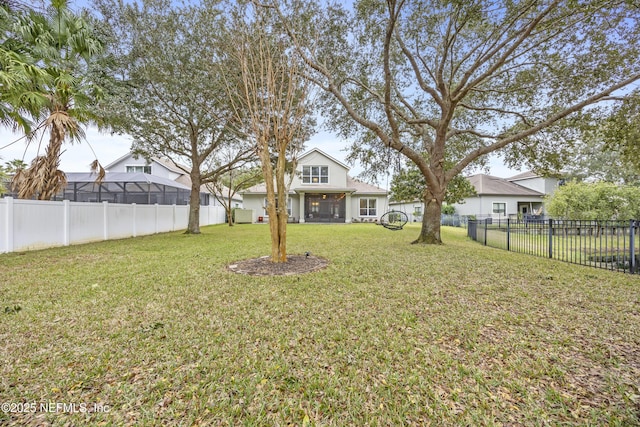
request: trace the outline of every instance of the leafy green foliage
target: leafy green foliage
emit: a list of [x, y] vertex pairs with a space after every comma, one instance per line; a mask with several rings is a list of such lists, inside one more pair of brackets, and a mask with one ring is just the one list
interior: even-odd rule
[[310, 1], [305, 15], [293, 6], [286, 10], [290, 17], [289, 36], [309, 66], [308, 77], [326, 92], [325, 115], [333, 128], [352, 141], [351, 156], [373, 170], [388, 169], [388, 151], [393, 150], [419, 166], [427, 184], [427, 205], [418, 242], [440, 243], [439, 215], [449, 182], [467, 168], [482, 165], [487, 155], [511, 146], [514, 161], [526, 164], [538, 172], [556, 172], [570, 153], [571, 129], [561, 139], [553, 137], [574, 114], [597, 105], [612, 105], [611, 101], [626, 97], [629, 87], [639, 80], [640, 10], [631, 2], [604, 2], [597, 0], [563, 2], [501, 1], [401, 1], [361, 0], [349, 8], [333, 4], [323, 8]]
[[606, 182], [589, 183], [581, 182], [569, 182], [556, 190], [546, 201], [546, 210], [553, 218], [576, 220], [616, 220], [636, 219], [640, 218], [640, 187], [619, 185]]
[[[424, 191], [427, 185], [423, 174], [419, 171], [415, 165], [410, 165], [393, 176], [390, 187], [392, 201], [403, 201], [424, 200]], [[473, 196], [477, 193], [467, 178], [459, 174], [448, 183], [444, 201], [449, 204], [462, 203], [465, 198]]]
[[451, 215], [455, 214], [456, 211], [454, 206], [452, 205], [447, 204], [442, 207], [442, 213], [447, 215]]
[[133, 137], [133, 153], [146, 158], [158, 157], [171, 159], [179, 164], [185, 164], [191, 180], [191, 194], [188, 233], [199, 234], [199, 190], [201, 186], [216, 181], [219, 176], [255, 157], [250, 141], [245, 137], [244, 126], [235, 113], [226, 91], [225, 51], [232, 43], [232, 39], [225, 39], [226, 16], [222, 14], [219, 2], [213, 1], [201, 5], [177, 4], [162, 0], [146, 0], [131, 4], [115, 0], [100, 0], [95, 2], [103, 17], [102, 28], [113, 43], [110, 48], [111, 69], [119, 78], [109, 89], [109, 96], [102, 105], [103, 111], [112, 129]]
[[621, 105], [617, 106], [605, 123], [603, 133], [603, 138], [606, 143], [605, 148], [610, 151], [619, 153], [623, 166], [629, 168], [635, 175], [637, 182], [640, 182], [640, 90], [635, 90]]
[[[22, 129], [30, 139], [38, 132], [49, 132], [50, 138], [44, 155], [38, 155], [27, 169], [18, 171], [13, 179], [20, 198], [36, 197], [46, 200], [51, 198], [67, 184], [64, 173], [58, 169], [63, 142], [70, 140], [80, 141], [85, 135], [80, 125], [99, 121], [94, 107], [101, 96], [101, 89], [89, 78], [92, 61], [103, 51], [103, 43], [93, 30], [88, 17], [75, 13], [69, 9], [67, 0], [52, 0], [44, 13], [28, 9], [13, 11], [11, 25], [1, 28], [6, 36], [0, 48], [0, 80], [4, 89], [0, 95], [0, 121], [14, 129]], [[0, 14], [6, 14], [9, 9], [0, 6]], [[98, 176], [104, 174], [102, 169]], [[98, 169], [102, 168], [96, 163]]]

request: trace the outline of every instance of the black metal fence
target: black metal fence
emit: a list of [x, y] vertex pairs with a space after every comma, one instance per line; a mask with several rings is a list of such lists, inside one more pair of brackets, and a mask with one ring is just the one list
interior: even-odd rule
[[636, 274], [640, 274], [640, 246], [638, 240], [640, 236], [640, 220], [620, 221], [577, 221], [546, 219], [532, 220], [519, 220], [505, 219], [501, 221], [477, 220], [469, 220], [467, 228], [468, 236], [474, 240], [489, 246], [516, 252], [551, 258], [576, 264]]

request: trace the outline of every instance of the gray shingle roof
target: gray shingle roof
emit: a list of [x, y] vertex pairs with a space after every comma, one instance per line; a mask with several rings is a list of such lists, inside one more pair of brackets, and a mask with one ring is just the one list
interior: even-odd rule
[[477, 174], [468, 178], [471, 183], [474, 187], [478, 195], [494, 195], [517, 196], [543, 196], [543, 194], [541, 193], [511, 182], [505, 179], [483, 174]]
[[524, 179], [533, 178], [540, 176], [532, 171], [527, 171], [516, 175], [506, 179], [509, 181], [512, 181]]

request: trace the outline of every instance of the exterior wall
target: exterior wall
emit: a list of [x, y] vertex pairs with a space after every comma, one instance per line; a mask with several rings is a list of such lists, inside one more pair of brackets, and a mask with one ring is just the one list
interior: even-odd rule
[[[421, 222], [424, 211], [424, 207], [422, 202], [417, 200], [410, 202], [393, 202], [389, 203], [389, 211], [393, 210], [402, 212], [406, 214], [409, 222]], [[415, 216], [416, 208], [420, 209], [421, 214]]]
[[[265, 202], [266, 194], [249, 194], [245, 193], [243, 197], [243, 209], [253, 210], [253, 217], [252, 222], [257, 223], [259, 217], [263, 217], [263, 222], [268, 222], [268, 217], [265, 212]], [[300, 197], [296, 194], [290, 194], [291, 203], [290, 204], [292, 211], [290, 218], [297, 220], [300, 218]]]
[[[335, 187], [346, 187], [347, 183], [347, 170], [341, 165], [323, 155], [317, 151], [313, 151], [307, 155], [298, 163], [297, 170], [299, 173], [293, 178], [291, 188], [299, 189], [302, 191], [304, 187], [311, 186], [317, 187], [317, 186], [325, 185]], [[328, 184], [303, 184], [301, 180], [302, 168], [304, 166], [329, 166], [329, 180]]]
[[518, 180], [511, 181], [511, 182], [544, 194], [549, 195], [553, 193], [557, 187], [559, 180], [555, 178], [532, 177]]
[[[114, 164], [109, 168], [109, 172], [126, 172], [126, 166], [139, 165], [149, 165], [145, 159], [141, 157], [135, 160], [131, 154], [125, 158]], [[150, 165], [151, 167], [151, 175], [169, 179], [175, 180], [182, 175], [166, 169], [163, 165], [152, 161]]]
[[[350, 209], [350, 216], [346, 217], [346, 222], [351, 222], [352, 218], [358, 221], [378, 221], [382, 215], [386, 212], [386, 197], [378, 195], [354, 194], [350, 198], [351, 200], [349, 206], [346, 207], [348, 214]], [[264, 194], [249, 194], [245, 193], [243, 199], [244, 209], [248, 209], [253, 210], [253, 223], [258, 222], [258, 217], [262, 216], [264, 221], [269, 220], [264, 213]], [[376, 199], [376, 215], [364, 217], [360, 215], [360, 198], [371, 198]], [[300, 220], [300, 197], [296, 194], [290, 195], [292, 206], [292, 213], [291, 217]]]
[[[380, 218], [388, 209], [386, 196], [376, 195], [378, 194], [371, 195], [355, 193], [351, 195], [351, 218], [356, 220], [360, 222], [370, 222], [379, 221]], [[376, 216], [360, 216], [360, 200], [364, 198], [369, 199], [376, 199]]]
[[253, 215], [252, 222], [254, 223], [258, 221], [258, 216], [263, 216], [264, 210], [264, 195], [258, 194], [249, 194], [245, 193], [243, 197], [243, 208], [248, 209], [253, 211]]
[[[502, 218], [518, 214], [518, 204], [526, 202], [536, 203], [538, 204], [542, 203], [542, 198], [530, 196], [512, 196], [490, 195], [475, 196], [477, 197], [468, 198], [464, 204], [454, 204], [457, 214], [465, 216], [474, 215], [479, 215], [483, 217]], [[506, 203], [506, 210], [505, 214], [493, 214], [493, 203]]]
[[[187, 227], [189, 206], [137, 205], [112, 204], [107, 202], [95, 203], [62, 201], [58, 202], [14, 199], [7, 197], [0, 200], [0, 253], [39, 249], [113, 239], [125, 238], [183, 229]], [[224, 209], [220, 207], [201, 207], [200, 226], [224, 223], [225, 217]]]
[[461, 203], [453, 204], [456, 214], [464, 216], [475, 215], [479, 214], [482, 210], [482, 201], [481, 197], [472, 197], [465, 199], [465, 203]]

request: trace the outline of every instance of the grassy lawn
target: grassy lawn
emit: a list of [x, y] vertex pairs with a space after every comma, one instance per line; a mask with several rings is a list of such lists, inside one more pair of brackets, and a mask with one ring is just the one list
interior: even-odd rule
[[[414, 225], [396, 233], [370, 224], [322, 225], [299, 224], [288, 228], [289, 253], [311, 252], [331, 260], [328, 269], [306, 275], [282, 277], [250, 277], [227, 272], [224, 266], [234, 261], [269, 254], [268, 227], [259, 225], [205, 227], [200, 237], [176, 233], [33, 252], [0, 255], [0, 402], [38, 404], [38, 412], [0, 413], [0, 424], [107, 425], [357, 425], [640, 425], [640, 277], [572, 265], [486, 247], [466, 239], [464, 229], [445, 228], [443, 247], [419, 247], [408, 244], [419, 232]], [[49, 404], [50, 412], [41, 410], [40, 403]]]

